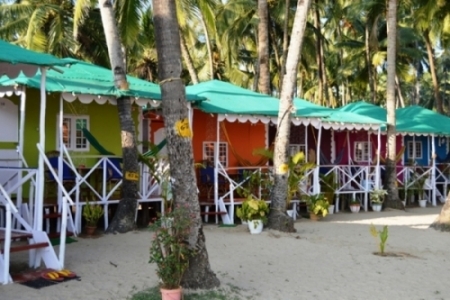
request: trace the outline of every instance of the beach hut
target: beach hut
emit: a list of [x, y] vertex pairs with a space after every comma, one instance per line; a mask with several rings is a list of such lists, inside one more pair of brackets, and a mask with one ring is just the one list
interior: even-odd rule
[[[17, 205], [11, 199], [11, 194], [21, 189], [22, 184], [31, 182], [35, 185], [37, 190], [33, 210], [34, 221], [40, 217], [43, 206], [43, 187], [44, 157], [39, 157], [38, 168], [28, 168], [18, 156], [13, 154], [9, 149], [5, 149], [6, 161], [0, 162], [1, 174], [8, 173], [11, 169], [13, 173], [9, 178], [1, 178], [0, 187], [0, 201], [6, 210], [5, 219], [0, 236], [4, 243], [3, 250], [0, 256], [0, 282], [4, 284], [11, 283], [12, 279], [9, 273], [10, 261], [10, 252], [31, 250], [29, 262], [30, 267], [39, 267], [42, 260], [47, 267], [59, 270], [64, 267], [65, 235], [61, 236], [61, 245], [58, 257], [55, 252], [46, 233], [42, 231], [39, 222], [32, 223], [19, 212]], [[35, 76], [40, 69], [39, 84], [41, 88], [40, 101], [43, 111], [39, 117], [39, 123], [44, 129], [45, 123], [45, 117], [46, 95], [45, 91], [46, 73], [48, 68], [67, 65], [68, 63], [50, 55], [27, 50], [0, 40], [0, 76], [6, 76], [10, 78], [15, 78], [21, 74], [25, 76]], [[23, 131], [13, 129], [11, 134], [3, 125], [0, 136], [0, 142], [8, 147], [13, 143], [19, 143], [19, 150], [23, 149]], [[0, 100], [7, 96], [15, 94], [23, 99], [25, 94], [23, 90], [19, 90], [15, 88], [1, 87], [0, 92]], [[12, 239], [24, 239], [28, 239], [29, 245], [11, 246]], [[6, 101], [0, 102], [0, 111], [12, 112], [11, 106], [6, 104]], [[38, 145], [45, 145], [45, 133], [39, 137]], [[20, 230], [13, 230], [13, 219], [20, 225]], [[17, 178], [15, 184], [8, 186], [8, 181], [12, 178]], [[24, 115], [24, 109], [21, 104], [19, 111], [22, 118]], [[67, 220], [62, 218], [63, 229]], [[9, 116], [5, 117], [9, 123]], [[1, 117], [2, 122], [6, 121]]]

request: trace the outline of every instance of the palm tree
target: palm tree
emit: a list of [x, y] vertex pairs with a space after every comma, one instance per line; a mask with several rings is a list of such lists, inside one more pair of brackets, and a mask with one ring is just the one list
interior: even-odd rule
[[[131, 100], [127, 97], [118, 98], [117, 107], [120, 121], [122, 145], [123, 167], [123, 181], [121, 191], [121, 200], [119, 203], [117, 211], [107, 230], [109, 232], [128, 232], [134, 228], [135, 213], [137, 208], [138, 181], [135, 180], [133, 174], [139, 174], [138, 155], [137, 149], [135, 128], [131, 111]], [[126, 71], [124, 55], [121, 41], [117, 27], [113, 8], [110, 0], [99, 0], [99, 7], [111, 64], [112, 74], [117, 88], [121, 90], [128, 90], [128, 83], [126, 77]]]
[[268, 5], [267, 0], [258, 0], [258, 15], [259, 19], [258, 26], [258, 70], [257, 74], [258, 82], [258, 91], [264, 94], [271, 94], [270, 79], [270, 73], [269, 50], [269, 16]]
[[[170, 173], [173, 183], [173, 193], [175, 205], [182, 205], [187, 207], [192, 218], [192, 223], [190, 229], [190, 236], [188, 241], [190, 248], [195, 249], [195, 255], [190, 257], [188, 271], [183, 275], [182, 286], [186, 288], [205, 288], [209, 289], [219, 286], [220, 282], [210, 268], [203, 230], [197, 191], [196, 180], [193, 163], [193, 153], [191, 143], [191, 135], [188, 122], [188, 112], [186, 101], [185, 87], [181, 79], [182, 68], [179, 63], [181, 56], [179, 32], [179, 27], [177, 22], [175, 0], [153, 0], [154, 18], [156, 33], [156, 42], [158, 57], [158, 65], [160, 84], [163, 98], [162, 107], [165, 123], [169, 162], [171, 166]], [[180, 130], [180, 124], [184, 124], [186, 130]]]
[[288, 163], [288, 150], [291, 121], [291, 117], [290, 112], [292, 107], [294, 91], [296, 86], [297, 73], [303, 39], [305, 31], [310, 0], [298, 0], [287, 58], [286, 65], [286, 75], [283, 80], [278, 118], [278, 129], [275, 141], [274, 164], [274, 184], [272, 192], [270, 196], [271, 204], [268, 227], [273, 229], [290, 232], [295, 231], [293, 224], [293, 220], [286, 214], [286, 202], [288, 190], [287, 169]]
[[396, 117], [395, 113], [396, 109], [396, 84], [395, 80], [396, 76], [396, 62], [397, 18], [397, 0], [389, 0], [388, 5], [387, 30], [387, 77], [387, 114], [387, 151], [388, 153], [386, 167], [386, 173], [388, 196], [386, 203], [387, 206], [396, 208], [402, 205], [398, 195], [398, 190], [396, 184], [397, 180], [396, 165]]

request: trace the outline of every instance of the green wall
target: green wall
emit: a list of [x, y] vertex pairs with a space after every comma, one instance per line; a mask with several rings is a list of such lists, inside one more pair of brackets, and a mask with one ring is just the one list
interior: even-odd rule
[[[98, 104], [94, 101], [89, 104], [84, 104], [77, 100], [71, 103], [64, 101], [64, 114], [79, 115], [89, 115], [89, 129], [92, 134], [104, 148], [121, 157], [120, 127], [118, 115], [116, 106], [108, 103], [102, 105]], [[33, 89], [27, 89], [26, 110], [24, 142], [24, 156], [28, 163], [32, 167], [36, 167], [38, 162], [38, 151], [36, 145], [39, 141], [39, 125], [40, 97], [39, 90]], [[59, 93], [48, 93], [47, 98], [46, 121], [46, 137], [45, 152], [49, 151], [56, 150], [57, 144], [57, 119], [59, 112]], [[99, 153], [90, 145], [90, 152], [85, 151], [79, 152], [71, 151], [71, 156], [84, 155], [99, 155]], [[88, 160], [75, 158], [73, 163], [91, 166], [97, 159], [92, 158]], [[138, 110], [137, 106], [133, 106], [133, 118], [138, 128]], [[19, 105], [20, 97], [11, 97], [10, 100]], [[0, 144], [0, 148], [11, 148], [5, 144]], [[138, 129], [137, 133], [139, 137]]]

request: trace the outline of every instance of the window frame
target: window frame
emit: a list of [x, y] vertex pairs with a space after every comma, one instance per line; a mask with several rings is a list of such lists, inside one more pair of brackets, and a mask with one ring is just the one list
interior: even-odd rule
[[[371, 151], [372, 151], [371, 147], [371, 143], [367, 141], [354, 141], [353, 146], [353, 157], [354, 161], [360, 163], [369, 162], [371, 158]], [[358, 146], [359, 144], [363, 144], [364, 145], [363, 149], [364, 149], [362, 154], [361, 155], [361, 159], [359, 158], [357, 154]], [[367, 145], [367, 149], [366, 147], [365, 145]]]
[[[408, 141], [407, 142], [407, 151], [408, 159], [415, 159], [413, 160], [419, 159], [423, 159], [423, 145], [422, 141], [416, 141], [410, 140]], [[413, 143], [415, 143], [415, 148], [416, 152], [414, 155], [410, 155], [414, 152], [414, 147]], [[417, 149], [420, 149], [420, 156], [415, 155], [416, 154], [417, 154]], [[416, 146], [420, 145], [419, 146], [419, 147]], [[411, 149], [411, 153], [410, 151]]]
[[[86, 120], [86, 128], [90, 131], [90, 115], [82, 115], [64, 114], [62, 119], [70, 119], [70, 123], [69, 134], [70, 144], [66, 145], [67, 151], [78, 152], [90, 152], [90, 144], [88, 140], [84, 137], [86, 140], [86, 147], [82, 148], [76, 148], [76, 138], [77, 140], [76, 131], [77, 133], [76, 126], [77, 120]], [[56, 133], [56, 146], [58, 150], [60, 147], [59, 141], [59, 136], [61, 129], [59, 126], [60, 122], [60, 117], [58, 114], [57, 118]]]
[[[204, 161], [209, 161], [214, 162], [214, 158], [216, 146], [217, 142], [207, 141], [203, 141], [202, 146], [202, 157]], [[228, 157], [228, 143], [226, 142], [219, 142], [219, 161], [221, 161], [222, 166], [224, 167], [228, 167], [229, 160]], [[213, 151], [212, 156], [207, 154], [207, 149], [206, 147], [208, 144], [213, 145]], [[223, 162], [220, 158], [220, 157], [224, 155], [220, 155], [221, 147], [222, 146], [223, 146], [225, 151], [225, 161]]]
[[289, 144], [288, 149], [288, 153], [290, 157], [292, 157], [297, 153], [301, 151], [302, 151], [306, 159], [307, 154], [306, 153], [306, 144]]

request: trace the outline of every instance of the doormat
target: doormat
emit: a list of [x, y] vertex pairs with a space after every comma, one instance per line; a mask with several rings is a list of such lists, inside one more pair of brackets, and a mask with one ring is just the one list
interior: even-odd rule
[[44, 269], [40, 270], [34, 270], [30, 272], [22, 273], [17, 275], [13, 275], [13, 282], [21, 284], [27, 286], [31, 288], [38, 289], [73, 280], [81, 281], [81, 278], [73, 272], [66, 270], [57, 271], [50, 269]]
[[[51, 238], [50, 241], [53, 246], [60, 245], [60, 238]], [[70, 244], [76, 242], [78, 241], [70, 237], [66, 237], [66, 244]]]

